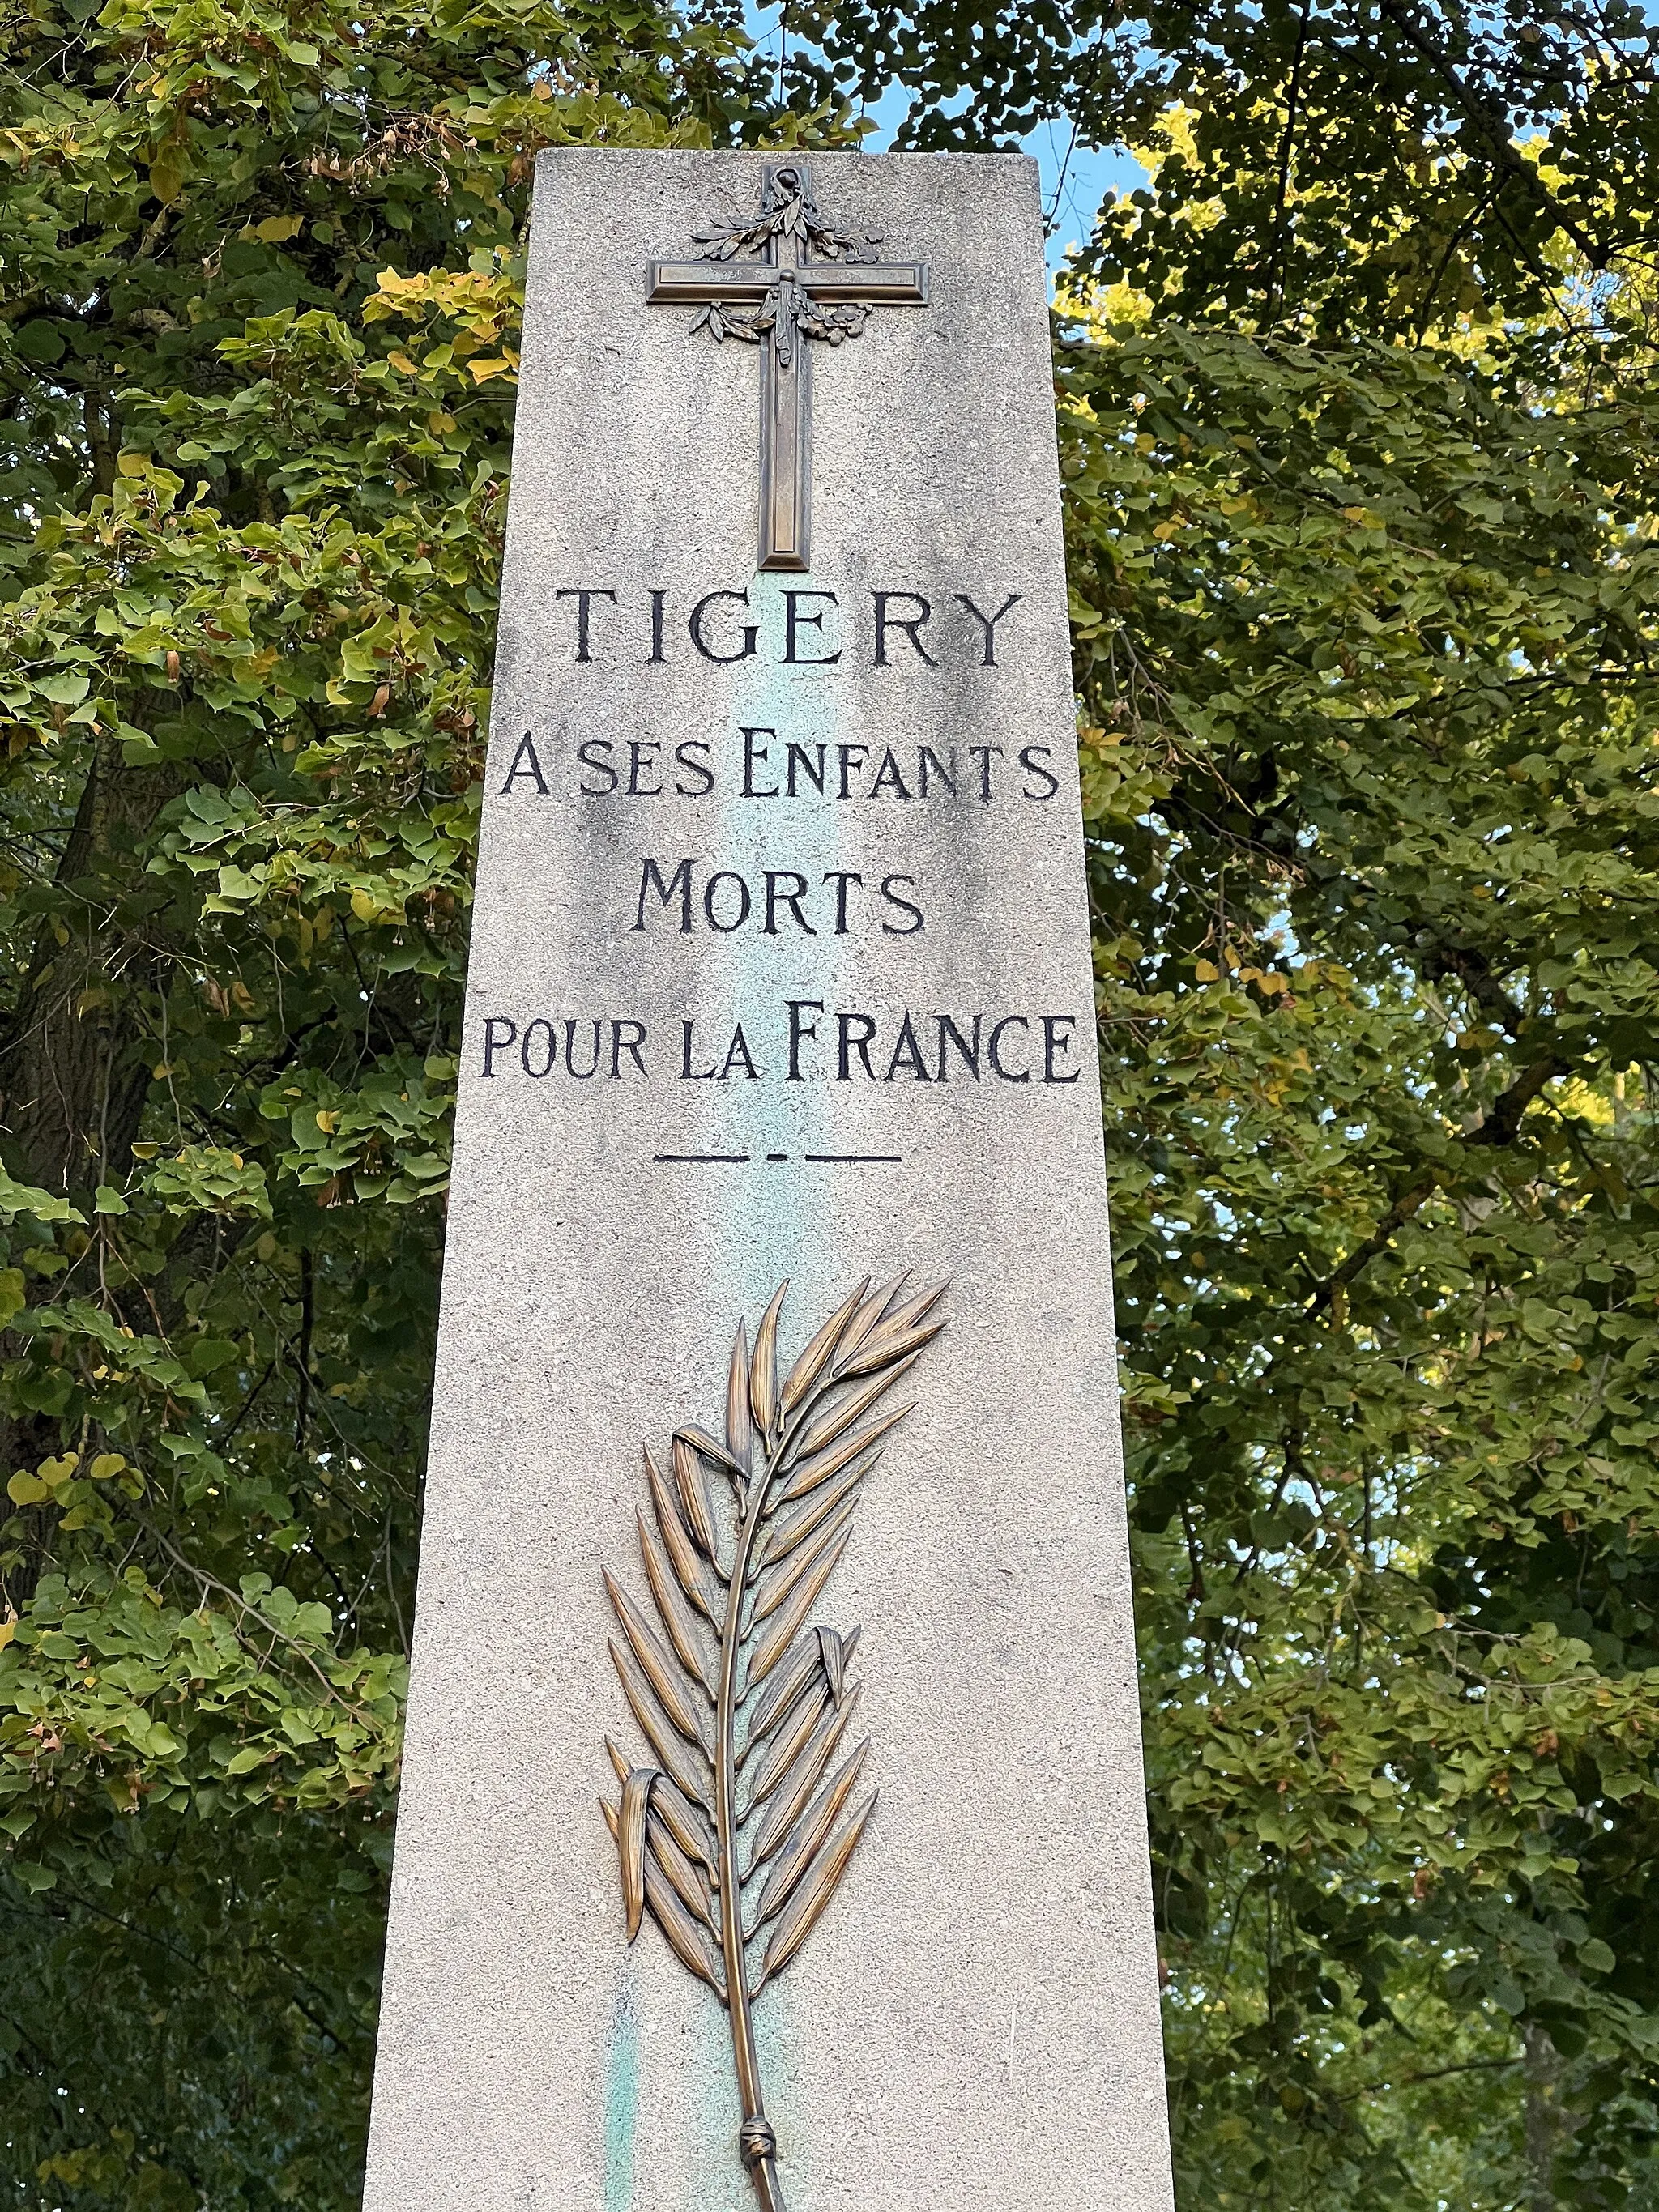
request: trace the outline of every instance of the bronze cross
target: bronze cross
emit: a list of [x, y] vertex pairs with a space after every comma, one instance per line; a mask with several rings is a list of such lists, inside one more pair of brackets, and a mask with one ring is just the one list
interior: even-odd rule
[[873, 305], [928, 303], [927, 265], [877, 260], [879, 238], [854, 239], [826, 222], [813, 203], [808, 165], [794, 161], [763, 166], [763, 209], [749, 219], [715, 223], [694, 236], [705, 251], [696, 260], [652, 262], [648, 300], [653, 303], [702, 305], [703, 312], [691, 329], [708, 327], [718, 341], [730, 335], [762, 347], [759, 569], [803, 572], [810, 567], [811, 357], [809, 339], [836, 344], [860, 334]]

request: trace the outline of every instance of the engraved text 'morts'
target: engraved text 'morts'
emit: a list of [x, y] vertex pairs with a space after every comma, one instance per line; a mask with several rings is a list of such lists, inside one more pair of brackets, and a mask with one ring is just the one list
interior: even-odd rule
[[919, 880], [908, 872], [891, 872], [869, 881], [857, 870], [830, 870], [812, 878], [799, 869], [764, 867], [745, 874], [687, 856], [671, 860], [642, 856], [630, 933], [650, 933], [665, 929], [688, 936], [704, 929], [723, 936], [750, 927], [763, 936], [878, 934], [890, 938], [915, 935], [926, 927], [924, 912], [914, 896]]

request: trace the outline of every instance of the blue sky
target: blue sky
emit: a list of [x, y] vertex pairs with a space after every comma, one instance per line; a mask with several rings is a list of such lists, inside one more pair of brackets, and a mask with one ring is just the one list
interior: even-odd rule
[[[1076, 146], [1069, 121], [1062, 118], [1039, 126], [1022, 143], [1038, 161], [1049, 226], [1048, 266], [1056, 271], [1069, 249], [1089, 238], [1102, 198], [1108, 190], [1129, 191], [1145, 180], [1144, 172], [1132, 156], [1120, 148], [1101, 151]], [[781, 7], [749, 2], [745, 12], [750, 34], [764, 52], [777, 55]], [[864, 143], [872, 151], [888, 147], [906, 109], [902, 94], [890, 94], [871, 111], [878, 128]]]

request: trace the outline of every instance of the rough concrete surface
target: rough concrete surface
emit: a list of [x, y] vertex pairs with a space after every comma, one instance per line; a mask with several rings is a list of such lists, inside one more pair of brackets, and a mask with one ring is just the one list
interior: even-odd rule
[[[826, 216], [932, 267], [932, 305], [879, 309], [866, 331], [814, 353], [814, 563], [810, 575], [755, 575], [758, 357], [754, 347], [690, 334], [695, 309], [646, 303], [651, 259], [759, 204], [760, 159], [746, 154], [576, 150], [540, 162], [367, 2212], [750, 2212], [726, 2015], [648, 1922], [626, 1943], [615, 1852], [597, 1804], [613, 1783], [605, 1735], [640, 1748], [610, 1662], [603, 1565], [641, 1596], [640, 1448], [680, 1421], [720, 1428], [735, 1325], [787, 1277], [782, 1345], [787, 1357], [862, 1275], [952, 1277], [948, 1326], [905, 1394], [917, 1404], [870, 1480], [844, 1556], [813, 1616], [861, 1635], [856, 1674], [879, 1806], [822, 1923], [789, 1970], [762, 1995], [756, 2025], [788, 2212], [1163, 2212], [1170, 2202], [1114, 1372], [1104, 1187], [1038, 202], [1035, 165], [1016, 156], [816, 156], [815, 194]], [[874, 594], [920, 593], [928, 622], [875, 665]], [[690, 906], [640, 898], [645, 860], [695, 862]], [[948, 1054], [939, 1081], [941, 1014], [981, 1018], [980, 1077]], [[696, 652], [690, 608], [717, 589], [706, 642], [738, 651], [751, 623], [752, 655], [714, 661]], [[867, 1075], [853, 1024], [841, 1081], [842, 1012], [874, 1020]], [[589, 603], [589, 659], [579, 659], [577, 588], [613, 592]], [[836, 593], [795, 602], [797, 660], [783, 662], [789, 590]], [[958, 593], [994, 615], [995, 665]], [[808, 1163], [812, 1152], [899, 1156], [880, 1164]], [[662, 1153], [746, 1154], [740, 1164], [659, 1161]], [[651, 595], [661, 600], [663, 659], [652, 659]], [[789, 1000], [797, 1006], [797, 1080], [788, 1079]]]

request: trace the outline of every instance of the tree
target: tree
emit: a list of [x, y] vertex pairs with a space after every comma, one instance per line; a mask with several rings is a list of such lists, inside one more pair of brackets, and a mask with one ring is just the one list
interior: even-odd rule
[[1659, 1359], [1659, 1243], [1652, 1110], [1654, 777], [1650, 396], [1551, 411], [1503, 402], [1458, 364], [1381, 343], [1340, 351], [1169, 327], [1079, 345], [1061, 372], [1079, 669], [1094, 720], [1084, 734], [1127, 1394], [1177, 2133], [1186, 2202], [1254, 2203], [1268, 2184], [1298, 2206], [1651, 2203], [1659, 2083], [1659, 1923], [1651, 1898], [1659, 1672], [1652, 1408]]
[[1495, 2207], [1659, 2203], [1659, 1923], [1650, 1878], [1659, 1778], [1659, 1530], [1651, 1470], [1656, 1370], [1654, 811], [1651, 159], [1659, 108], [1651, 21], [1622, 7], [1278, 4], [1243, 9], [826, 9], [811, 18], [827, 82], [909, 92], [913, 143], [985, 143], [1064, 110], [1085, 139], [1141, 148], [1149, 183], [1107, 210], [1075, 276], [1058, 374], [1097, 948], [1177, 2154], [1185, 2203]]
[[12, 2201], [75, 2206], [353, 2202], [360, 2157], [431, 1340], [455, 1020], [485, 710], [518, 313], [516, 260], [536, 148], [563, 139], [835, 138], [854, 97], [898, 82], [923, 144], [993, 143], [1054, 111], [1146, 149], [1152, 180], [1110, 210], [1079, 273], [1057, 355], [1162, 1936], [1182, 2202], [1358, 2211], [1656, 2203], [1653, 33], [1632, 10], [1522, 4], [1167, 9], [1132, 22], [1050, 3], [1006, 11], [856, 5], [792, 15], [787, 109], [731, 21], [584, 8], [366, 15], [44, 4], [0, 29], [0, 1414], [14, 1510], [0, 1538], [0, 2064]]
[[1, 2139], [6, 2200], [22, 2205], [354, 2204], [362, 2140], [429, 1375], [459, 991], [508, 450], [520, 254], [534, 153], [563, 141], [704, 144], [741, 130], [791, 139], [733, 29], [647, 5], [351, 7], [31, 0], [0, 24], [0, 250], [5, 273], [0, 335], [0, 1094], [3, 1095], [0, 1395], [8, 1495], [0, 1540]]
[[965, 11], [950, 0], [849, 0], [851, 3], [791, 8], [791, 23], [821, 50], [798, 49], [793, 77], [802, 94], [840, 85], [870, 100], [899, 90], [910, 104], [901, 141], [925, 147], [1001, 143], [1056, 113], [1070, 117], [1084, 145], [1127, 143], [1160, 158], [1154, 184], [1109, 210], [1091, 260], [1097, 273], [1124, 266], [1166, 315], [1266, 327], [1288, 317], [1311, 336], [1397, 333], [1418, 341], [1463, 313], [1513, 321], [1553, 309], [1571, 324], [1606, 297], [1619, 271], [1650, 265], [1651, 150], [1659, 104], [1659, 27], [1626, 0], [1224, 0], [1224, 5], [1159, 4], [1130, 14], [1088, 0], [1018, 0]]

